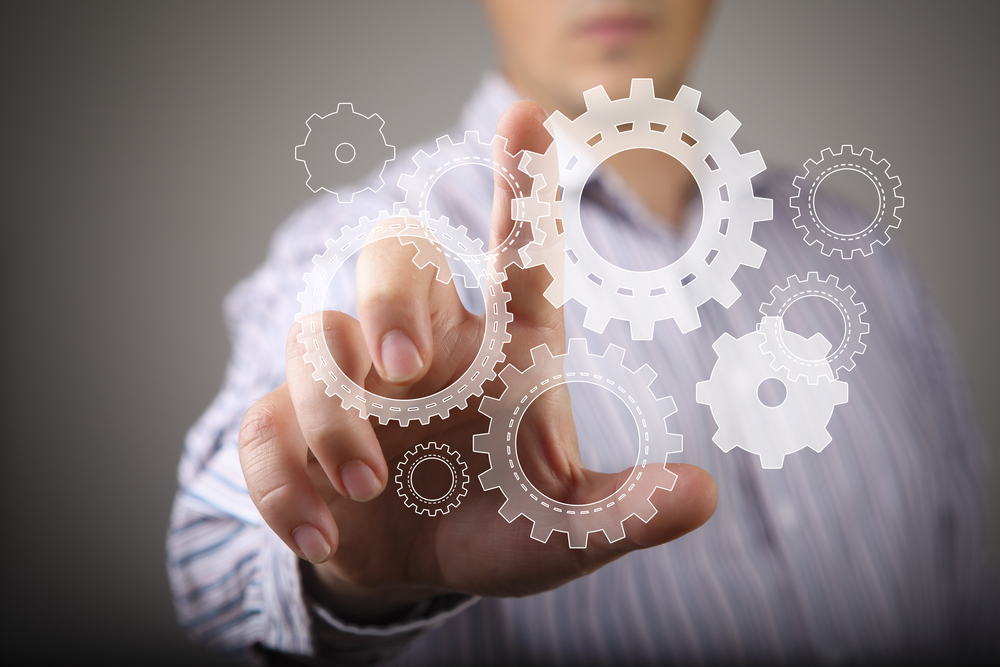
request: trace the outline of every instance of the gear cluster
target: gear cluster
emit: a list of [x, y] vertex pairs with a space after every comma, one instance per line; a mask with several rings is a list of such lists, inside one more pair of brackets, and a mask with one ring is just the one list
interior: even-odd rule
[[[752, 240], [755, 224], [772, 219], [772, 201], [755, 195], [751, 179], [766, 168], [759, 152], [741, 153], [731, 140], [741, 124], [728, 110], [712, 120], [699, 111], [700, 93], [684, 85], [673, 100], [656, 97], [651, 79], [633, 79], [629, 97], [611, 100], [601, 85], [583, 93], [587, 110], [573, 121], [556, 111], [544, 124], [554, 139], [545, 153], [509, 152], [502, 136], [486, 141], [470, 130], [458, 141], [443, 135], [432, 153], [420, 151], [413, 156], [414, 170], [398, 178], [404, 197], [388, 211], [346, 227], [314, 259], [299, 297], [304, 356], [328, 394], [364, 418], [376, 417], [381, 424], [444, 419], [484, 393], [484, 384], [499, 376], [506, 388], [499, 398], [482, 397], [478, 410], [489, 419], [489, 430], [473, 436], [472, 451], [488, 455], [490, 467], [478, 477], [485, 492], [499, 488], [506, 500], [498, 512], [510, 523], [522, 515], [532, 522], [531, 537], [545, 543], [554, 531], [566, 534], [570, 548], [586, 548], [589, 534], [602, 531], [609, 542], [625, 537], [624, 521], [633, 516], [648, 522], [657, 511], [650, 498], [657, 488], [672, 489], [676, 476], [665, 467], [668, 457], [682, 450], [682, 438], [666, 424], [677, 409], [671, 396], [656, 397], [649, 388], [656, 375], [647, 365], [632, 371], [623, 364], [625, 349], [610, 345], [602, 355], [589, 353], [585, 339], [571, 339], [564, 355], [542, 345], [531, 349], [532, 364], [523, 370], [505, 363], [504, 345], [510, 341], [511, 295], [503, 289], [508, 267], [544, 267], [553, 280], [543, 294], [556, 308], [573, 298], [586, 308], [584, 327], [602, 333], [612, 318], [629, 323], [632, 340], [652, 340], [658, 322], [672, 319], [683, 334], [702, 326], [698, 309], [712, 299], [727, 308], [741, 296], [732, 279], [740, 265], [759, 269], [766, 251]], [[847, 385], [837, 375], [854, 367], [854, 357], [864, 352], [865, 308], [837, 278], [811, 272], [772, 289], [756, 331], [737, 338], [725, 333], [712, 346], [719, 357], [709, 379], [697, 384], [697, 401], [709, 405], [719, 428], [713, 440], [726, 452], [737, 446], [759, 455], [764, 468], [781, 468], [785, 456], [807, 446], [819, 451], [832, 439], [826, 429], [835, 407], [847, 402]], [[433, 395], [411, 400], [375, 395], [339, 367], [326, 340], [322, 320], [325, 295], [335, 274], [368, 243], [393, 238], [415, 246], [414, 264], [435, 267], [439, 282], [460, 277], [468, 288], [480, 288], [486, 307], [484, 336], [474, 361], [461, 376]], [[620, 152], [645, 148], [665, 153], [685, 165], [701, 192], [703, 217], [699, 232], [687, 251], [670, 265], [650, 271], [628, 271], [605, 259], [584, 234], [579, 214], [584, 187], [599, 165]], [[547, 391], [575, 381], [600, 386], [622, 400], [635, 420], [638, 438], [634, 467], [616, 491], [599, 501], [573, 504], [550, 498], [530, 481], [517, 449], [518, 430], [532, 402]], [[846, 145], [840, 155], [824, 150], [822, 162], [806, 162], [807, 175], [795, 179], [800, 195], [791, 199], [809, 244], [819, 242], [825, 255], [836, 249], [848, 260], [856, 249], [870, 255], [872, 242], [887, 242], [886, 231], [902, 202], [885, 161], [874, 163], [868, 149], [857, 155]], [[504, 180], [510, 191], [513, 226], [508, 238], [489, 251], [463, 227], [433, 215], [432, 189], [452, 168], [483, 166]], [[307, 163], [310, 189], [332, 191], [342, 203], [358, 192], [336, 187], [356, 152], [352, 132], [381, 136], [382, 166], [396, 154], [381, 135], [382, 118], [358, 114], [347, 103], [334, 114], [310, 117], [306, 141], [296, 149], [296, 158]], [[455, 509], [465, 494], [468, 475], [457, 450], [431, 442], [405, 453], [397, 467], [396, 484], [406, 506], [432, 517]], [[861, 168], [881, 192], [879, 213], [866, 233], [836, 236], [815, 213], [815, 190], [829, 172]], [[808, 296], [830, 301], [842, 315], [845, 333], [837, 347], [818, 334], [807, 339], [783, 327], [788, 307]], [[452, 474], [448, 492], [438, 498], [427, 497], [414, 482], [414, 469], [429, 459], [444, 464]], [[763, 401], [762, 388], [768, 383], [782, 387], [780, 401]], [[321, 146], [334, 149], [318, 160]]]

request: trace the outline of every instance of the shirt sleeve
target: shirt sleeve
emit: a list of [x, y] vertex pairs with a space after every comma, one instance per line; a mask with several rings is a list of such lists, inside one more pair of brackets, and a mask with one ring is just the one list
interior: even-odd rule
[[[178, 473], [179, 482], [167, 537], [167, 568], [179, 622], [194, 639], [219, 652], [242, 655], [275, 664], [296, 664], [291, 656], [313, 656], [301, 665], [334, 658], [338, 664], [364, 664], [381, 660], [475, 601], [467, 596], [442, 596], [414, 608], [401, 623], [379, 629], [346, 624], [309, 599], [297, 557], [266, 525], [250, 499], [238, 460], [237, 437], [246, 410], [285, 380], [285, 336], [295, 320], [304, 271], [311, 266], [312, 255], [321, 253], [328, 234], [330, 215], [321, 205], [312, 205], [295, 216], [274, 238], [267, 262], [228, 294], [224, 307], [232, 348], [221, 391], [187, 435]], [[353, 312], [354, 296], [353, 271], [332, 285], [334, 302]]]

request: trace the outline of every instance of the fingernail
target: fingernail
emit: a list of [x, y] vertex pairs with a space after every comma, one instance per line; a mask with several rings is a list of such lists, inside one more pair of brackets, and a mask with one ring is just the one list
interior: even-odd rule
[[292, 533], [292, 538], [302, 555], [309, 561], [316, 564], [321, 563], [327, 559], [331, 552], [331, 548], [321, 533], [314, 527], [307, 524], [296, 528]]
[[343, 465], [340, 470], [341, 481], [352, 500], [361, 501], [367, 501], [377, 496], [382, 489], [382, 485], [378, 478], [369, 466], [360, 461], [352, 461]]
[[416, 346], [404, 332], [396, 330], [390, 332], [383, 337], [381, 347], [382, 365], [387, 375], [387, 379], [393, 382], [404, 382], [415, 377], [422, 367], [422, 360]]

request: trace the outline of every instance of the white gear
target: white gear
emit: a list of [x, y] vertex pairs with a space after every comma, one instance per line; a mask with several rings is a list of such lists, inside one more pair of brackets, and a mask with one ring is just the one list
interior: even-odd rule
[[[427, 397], [412, 399], [397, 399], [379, 396], [366, 390], [341, 371], [329, 350], [320, 322], [313, 318], [303, 324], [303, 330], [297, 340], [307, 347], [303, 359], [314, 367], [313, 378], [326, 384], [326, 395], [340, 397], [344, 407], [357, 410], [363, 419], [375, 415], [382, 425], [395, 420], [405, 426], [415, 419], [426, 425], [432, 416], [447, 418], [453, 408], [465, 409], [469, 397], [482, 395], [484, 383], [496, 377], [495, 366], [504, 360], [503, 346], [512, 339], [507, 329], [512, 317], [507, 306], [510, 296], [499, 283], [488, 277], [479, 283], [486, 306], [485, 334], [474, 361], [455, 382]], [[325, 294], [335, 274], [351, 256], [369, 243], [396, 236], [402, 244], [408, 239], [427, 239], [440, 243], [446, 250], [464, 258], [455, 248], [466, 248], [472, 243], [460, 228], [450, 228], [445, 218], [431, 221], [426, 213], [413, 220], [405, 210], [396, 216], [383, 212], [374, 220], [363, 217], [358, 227], [342, 227], [340, 237], [327, 240], [325, 254], [313, 256], [314, 269], [304, 275], [306, 289], [297, 296], [302, 305], [298, 319], [323, 311]], [[413, 261], [421, 268], [430, 264], [437, 268], [437, 280], [448, 283], [451, 277], [447, 262], [424, 251], [419, 251]]]
[[[314, 193], [324, 190], [336, 196], [339, 203], [351, 203], [355, 195], [365, 190], [377, 191], [385, 184], [381, 176], [387, 163], [395, 159], [395, 147], [388, 144], [382, 132], [384, 121], [377, 113], [368, 116], [355, 112], [351, 103], [339, 103], [336, 112], [322, 116], [314, 113], [306, 122], [308, 132], [302, 144], [296, 146], [295, 159], [304, 163], [308, 176], [306, 184]], [[376, 176], [379, 184], [352, 191], [348, 184], [362, 175], [352, 165], [357, 153], [355, 145], [360, 143], [363, 147], [377, 146], [378, 154], [375, 158], [383, 163]]]
[[[886, 245], [890, 239], [887, 230], [898, 228], [901, 222], [898, 212], [904, 206], [904, 198], [897, 193], [901, 183], [898, 177], [889, 175], [889, 162], [884, 158], [876, 163], [871, 149], [863, 148], [860, 153], [854, 153], [852, 145], [842, 145], [840, 153], [833, 153], [832, 148], [822, 150], [819, 163], [809, 158], [803, 165], [806, 171], [804, 175], [796, 176], [793, 182], [798, 193], [790, 198], [790, 205], [796, 212], [793, 222], [797, 228], [804, 230], [804, 239], [808, 245], [818, 244], [823, 255], [829, 256], [836, 250], [843, 259], [851, 259], [858, 252], [865, 256], [871, 255], [876, 243]], [[845, 170], [855, 171], [865, 176], [872, 182], [878, 193], [878, 209], [872, 221], [862, 230], [852, 233], [837, 232], [821, 219], [816, 209], [816, 193], [821, 183], [831, 174]]]
[[[772, 358], [772, 367], [776, 370], [786, 369], [790, 380], [794, 382], [804, 376], [809, 384], [816, 384], [821, 377], [832, 381], [838, 378], [840, 369], [850, 371], [855, 367], [854, 354], [864, 354], [867, 345], [859, 339], [869, 332], [869, 324], [863, 321], [861, 316], [867, 311], [865, 305], [854, 301], [855, 291], [850, 285], [840, 288], [838, 278], [832, 275], [821, 281], [817, 272], [809, 272], [804, 281], [793, 275], [788, 278], [786, 287], [775, 286], [771, 289], [772, 301], [761, 306], [760, 311], [763, 315], [759, 330], [765, 335], [760, 351]], [[784, 327], [783, 318], [789, 307], [797, 301], [808, 297], [822, 298], [835, 306], [843, 317], [844, 335], [841, 342], [832, 352], [818, 357], [800, 352]]]
[[[404, 209], [417, 213], [427, 211], [430, 192], [436, 183], [445, 173], [457, 167], [476, 165], [488, 167], [505, 179], [514, 193], [512, 204], [512, 219], [516, 221], [512, 230], [505, 241], [489, 252], [495, 258], [491, 265], [502, 273], [510, 264], [521, 265], [520, 249], [527, 245], [532, 239], [529, 214], [525, 203], [530, 201], [532, 178], [519, 169], [522, 153], [512, 155], [506, 151], [507, 139], [496, 134], [489, 142], [482, 142], [478, 131], [466, 131], [462, 141], [455, 143], [448, 134], [436, 139], [437, 150], [432, 155], [420, 150], [412, 158], [416, 166], [414, 173], [401, 175], [397, 184], [405, 193], [404, 201], [394, 204], [394, 211]], [[477, 248], [470, 249], [482, 254], [482, 242], [478, 241]], [[495, 148], [503, 149], [495, 153]], [[485, 260], [478, 260], [486, 265]]]
[[[444, 443], [429, 442], [425, 444], [419, 444], [412, 450], [405, 452], [397, 467], [396, 483], [398, 495], [404, 499], [404, 504], [412, 509], [418, 514], [422, 513], [431, 516], [442, 515], [459, 506], [462, 498], [466, 495], [469, 478], [466, 464], [461, 458], [458, 452], [451, 449]], [[451, 481], [448, 489], [442, 496], [434, 498], [426, 496], [417, 489], [413, 482], [413, 473], [420, 464], [429, 461], [435, 461], [447, 466], [451, 474]]]
[[[672, 489], [677, 475], [664, 470], [667, 455], [682, 451], [682, 436], [669, 432], [665, 420], [677, 411], [672, 397], [657, 398], [648, 387], [657, 375], [646, 365], [633, 372], [623, 365], [624, 349], [611, 345], [603, 356], [588, 354], [586, 339], [569, 339], [567, 354], [553, 356], [546, 344], [531, 349], [533, 365], [523, 372], [510, 364], [499, 373], [507, 388], [499, 399], [484, 397], [478, 409], [490, 418], [489, 432], [474, 436], [473, 451], [489, 454], [491, 468], [478, 477], [485, 491], [500, 488], [507, 500], [498, 512], [510, 523], [522, 515], [534, 522], [530, 537], [545, 543], [553, 531], [567, 533], [570, 548], [586, 548], [590, 532], [603, 531], [610, 543], [625, 537], [623, 522], [634, 514], [647, 523], [657, 511], [650, 499], [656, 488]], [[584, 504], [568, 504], [553, 500], [537, 489], [525, 475], [518, 458], [516, 443], [519, 425], [532, 402], [546, 390], [569, 382], [583, 382], [602, 387], [619, 397], [630, 411], [638, 428], [639, 446], [635, 465], [627, 481], [611, 495], [601, 500]], [[655, 475], [645, 474], [658, 469], [662, 474], [657, 482]]]
[[[709, 379], [696, 384], [696, 401], [708, 405], [719, 428], [712, 439], [725, 453], [737, 446], [760, 457], [762, 467], [766, 469], [782, 468], [785, 456], [808, 446], [819, 453], [832, 439], [826, 428], [835, 407], [848, 401], [848, 386], [846, 382], [825, 380], [816, 385], [800, 382], [790, 382], [784, 373], [771, 368], [768, 357], [759, 352], [765, 334], [755, 331], [736, 339], [726, 332], [712, 345], [718, 356]], [[782, 382], [786, 393], [783, 402], [773, 407], [763, 404], [758, 395], [761, 384], [769, 379]], [[796, 338], [795, 347], [822, 358], [831, 345], [818, 333], [808, 340], [789, 331], [785, 335]]]
[[[611, 318], [629, 321], [634, 340], [651, 340], [656, 321], [673, 318], [683, 333], [700, 327], [698, 307], [713, 298], [727, 308], [741, 295], [731, 280], [740, 264], [759, 268], [766, 251], [751, 240], [754, 223], [772, 219], [772, 200], [754, 196], [751, 178], [766, 168], [759, 151], [741, 154], [731, 140], [741, 123], [727, 110], [712, 121], [697, 111], [701, 93], [684, 85], [673, 101], [655, 97], [652, 79], [633, 79], [629, 97], [611, 101], [601, 85], [583, 93], [588, 110], [572, 122], [557, 111], [544, 123], [555, 139], [544, 156], [526, 151], [522, 169], [534, 177], [544, 175], [546, 187], [537, 187], [533, 199], [550, 205], [549, 216], [539, 222], [539, 240], [523, 250], [529, 266], [545, 265], [554, 278], [545, 295], [557, 308], [572, 297], [588, 308], [583, 326], [602, 333]], [[703, 221], [696, 239], [680, 258], [668, 266], [650, 271], [630, 271], [603, 259], [586, 238], [580, 220], [580, 197], [589, 177], [601, 162], [620, 152], [638, 148], [655, 149], [678, 159], [694, 176], [703, 198]]]

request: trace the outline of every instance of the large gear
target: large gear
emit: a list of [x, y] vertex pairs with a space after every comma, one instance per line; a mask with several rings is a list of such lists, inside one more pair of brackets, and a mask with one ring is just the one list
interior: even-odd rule
[[[755, 331], [736, 339], [725, 332], [712, 346], [719, 357], [709, 379], [696, 384], [696, 401], [708, 405], [719, 428], [712, 439], [726, 453], [737, 446], [760, 457], [762, 467], [766, 469], [782, 468], [785, 456], [808, 446], [818, 453], [833, 439], [826, 428], [835, 407], [848, 401], [848, 386], [846, 382], [825, 380], [817, 385], [800, 382], [789, 382], [785, 374], [771, 368], [768, 357], [759, 351], [765, 334]], [[775, 406], [764, 405], [758, 393], [762, 383], [768, 380], [782, 382], [786, 393], [783, 402]], [[808, 350], [821, 359], [831, 345], [819, 333], [807, 340], [790, 331], [785, 335], [796, 338], [796, 349]]]
[[[765, 335], [760, 350], [772, 358], [772, 367], [776, 370], [787, 369], [789, 379], [793, 382], [804, 376], [809, 384], [817, 384], [820, 378], [831, 380], [838, 379], [840, 369], [850, 371], [855, 367], [854, 355], [864, 353], [867, 345], [859, 339], [869, 332], [869, 324], [863, 321], [861, 316], [867, 311], [865, 305], [854, 301], [855, 291], [851, 286], [839, 287], [839, 279], [831, 274], [826, 280], [820, 280], [817, 272], [809, 272], [805, 280], [792, 276], [788, 278], [786, 287], [774, 286], [771, 291], [772, 301], [761, 306], [760, 311], [764, 316], [758, 329]], [[836, 306], [843, 319], [844, 335], [839, 345], [825, 356], [816, 357], [799, 351], [794, 342], [799, 337], [789, 338], [789, 332], [784, 329], [783, 317], [793, 303], [808, 297], [821, 298]]]
[[[481, 141], [478, 131], [466, 131], [462, 141], [456, 143], [448, 134], [436, 139], [437, 150], [431, 155], [420, 149], [412, 158], [417, 168], [412, 174], [401, 174], [397, 185], [405, 192], [404, 200], [394, 205], [396, 210], [405, 209], [416, 213], [427, 211], [430, 192], [438, 180], [449, 171], [458, 167], [479, 165], [487, 167], [505, 179], [514, 194], [512, 205], [512, 218], [516, 223], [505, 241], [489, 252], [494, 259], [490, 264], [502, 273], [510, 264], [521, 266], [520, 250], [532, 240], [530, 212], [526, 204], [531, 201], [532, 178], [519, 169], [522, 153], [513, 155], [506, 151], [507, 139], [496, 134], [489, 142]], [[482, 242], [478, 246], [478, 252], [482, 254]]]
[[[404, 499], [404, 504], [412, 509], [418, 514], [422, 513], [431, 516], [442, 515], [459, 506], [462, 498], [466, 495], [469, 478], [466, 464], [461, 458], [458, 452], [453, 450], [444, 443], [429, 442], [425, 444], [419, 444], [412, 450], [405, 452], [397, 467], [396, 483], [398, 495]], [[412, 475], [419, 465], [429, 461], [435, 461], [447, 467], [451, 474], [451, 480], [447, 491], [439, 497], [429, 497], [416, 488]]]
[[[682, 451], [682, 436], [669, 432], [665, 420], [677, 411], [672, 397], [657, 398], [648, 387], [657, 375], [647, 365], [633, 372], [623, 365], [624, 349], [610, 345], [603, 356], [588, 354], [586, 339], [569, 339], [567, 354], [553, 356], [546, 344], [531, 349], [533, 365], [522, 372], [510, 364], [499, 373], [507, 388], [499, 399], [484, 397], [478, 409], [490, 418], [489, 432], [474, 436], [473, 451], [489, 454], [491, 468], [478, 477], [484, 490], [500, 489], [507, 499], [499, 512], [508, 523], [523, 515], [533, 522], [531, 537], [545, 543], [553, 531], [567, 533], [570, 548], [586, 548], [590, 532], [603, 531], [609, 541], [614, 542], [625, 537], [623, 522], [634, 514], [647, 523], [657, 512], [650, 498], [656, 488], [672, 489], [677, 476], [666, 471], [670, 481], [666, 488], [644, 473], [657, 467], [663, 471], [668, 454]], [[639, 446], [635, 465], [627, 481], [611, 495], [601, 500], [584, 504], [567, 504], [551, 499], [535, 487], [525, 474], [518, 459], [516, 443], [520, 423], [532, 402], [546, 390], [569, 382], [583, 382], [602, 387], [620, 398], [631, 412], [638, 428]]]
[[[295, 147], [295, 159], [304, 163], [308, 176], [306, 184], [314, 193], [324, 190], [336, 196], [339, 203], [351, 203], [355, 195], [365, 190], [377, 191], [385, 184], [381, 176], [387, 163], [395, 159], [395, 147], [388, 144], [382, 132], [384, 121], [377, 113], [368, 116], [355, 112], [351, 103], [339, 103], [336, 112], [322, 116], [314, 113], [306, 122], [308, 131], [302, 144]], [[356, 180], [364, 175], [364, 171], [358, 171], [358, 165], [371, 162], [382, 162], [376, 177], [379, 184], [352, 191]], [[357, 154], [356, 144], [378, 152], [373, 158], [354, 163]]]
[[[339, 396], [344, 407], [357, 410], [363, 419], [375, 415], [382, 425], [394, 420], [405, 426], [415, 419], [426, 425], [434, 415], [445, 419], [453, 408], [465, 409], [469, 397], [482, 395], [484, 383], [496, 377], [495, 366], [506, 358], [502, 347], [512, 338], [507, 330], [512, 318], [507, 306], [510, 296], [497, 281], [487, 277], [479, 282], [486, 307], [485, 334], [474, 361], [455, 382], [427, 397], [412, 399], [396, 399], [379, 396], [366, 390], [340, 370], [329, 349], [318, 317], [303, 321], [303, 330], [297, 339], [307, 348], [303, 358], [314, 367], [313, 378], [325, 384], [327, 396]], [[323, 311], [325, 294], [335, 274], [351, 256], [369, 243], [396, 236], [404, 244], [409, 239], [428, 239], [441, 243], [444, 249], [465, 258], [459, 250], [472, 244], [462, 229], [448, 226], [446, 219], [432, 220], [424, 213], [414, 220], [405, 210], [395, 217], [383, 211], [374, 221], [364, 217], [357, 227], [343, 227], [338, 239], [328, 239], [325, 253], [313, 257], [314, 269], [304, 275], [306, 289], [297, 296], [302, 305], [297, 320]], [[421, 249], [413, 260], [421, 268], [430, 264], [437, 267], [437, 280], [448, 282], [451, 277], [447, 262]]]
[[[572, 297], [588, 308], [583, 326], [602, 333], [611, 318], [629, 321], [634, 340], [651, 340], [656, 321], [673, 318], [683, 333], [701, 326], [697, 308], [712, 298], [728, 308], [741, 294], [731, 280], [740, 265], [759, 267], [766, 251], [751, 240], [754, 222], [771, 220], [772, 200], [754, 196], [751, 178], [766, 168], [759, 151], [741, 154], [731, 140], [741, 123], [727, 110], [713, 121], [697, 111], [701, 93], [684, 85], [672, 101], [655, 97], [652, 79], [633, 79], [629, 97], [611, 101], [601, 85], [583, 93], [588, 110], [572, 122], [557, 111], [544, 123], [555, 139], [543, 157], [527, 151], [522, 169], [533, 176], [543, 175], [548, 187], [538, 188], [532, 198], [550, 205], [550, 215], [540, 223], [540, 241], [525, 248], [528, 266], [545, 265], [554, 278], [545, 295], [557, 307]], [[640, 148], [659, 150], [679, 160], [694, 176], [702, 195], [704, 218], [696, 239], [682, 257], [668, 266], [653, 271], [630, 271], [603, 259], [586, 238], [580, 220], [580, 197], [589, 177], [601, 162], [620, 152]]]
[[[809, 158], [804, 164], [805, 174], [795, 177], [794, 184], [798, 193], [790, 198], [790, 205], [796, 212], [793, 222], [797, 228], [804, 230], [804, 239], [808, 245], [818, 244], [823, 255], [830, 257], [835, 250], [844, 259], [851, 259], [858, 252], [865, 256], [871, 255], [876, 244], [886, 245], [889, 241], [888, 229], [897, 228], [901, 222], [898, 212], [904, 206], [904, 198], [898, 194], [900, 178], [888, 174], [890, 163], [884, 158], [876, 163], [871, 149], [865, 148], [856, 154], [851, 145], [842, 145], [840, 153], [834, 153], [830, 147], [822, 150], [819, 162]], [[833, 173], [846, 170], [855, 171], [871, 180], [878, 194], [878, 206], [875, 216], [864, 229], [853, 233], [838, 232], [821, 219], [816, 208], [816, 194], [823, 181]]]

